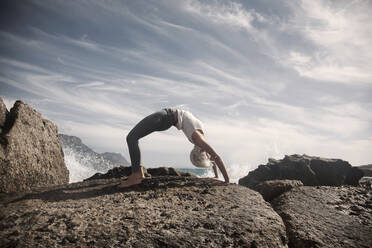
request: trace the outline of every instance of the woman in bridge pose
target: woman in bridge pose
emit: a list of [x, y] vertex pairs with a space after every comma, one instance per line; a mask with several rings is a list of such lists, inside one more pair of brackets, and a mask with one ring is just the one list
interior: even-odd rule
[[207, 167], [212, 166], [215, 174], [215, 178], [218, 178], [217, 166], [222, 173], [222, 174], [226, 183], [229, 183], [229, 179], [224, 162], [212, 147], [206, 140], [204, 134], [204, 127], [201, 121], [189, 112], [179, 109], [165, 108], [146, 117], [142, 120], [131, 130], [127, 136], [127, 142], [131, 159], [132, 171], [131, 175], [123, 182], [118, 187], [127, 187], [141, 183], [144, 178], [144, 173], [143, 168], [141, 165], [141, 155], [138, 140], [155, 131], [163, 131], [175, 126], [178, 130], [182, 130], [190, 142], [195, 145], [190, 157], [193, 164], [199, 167]]

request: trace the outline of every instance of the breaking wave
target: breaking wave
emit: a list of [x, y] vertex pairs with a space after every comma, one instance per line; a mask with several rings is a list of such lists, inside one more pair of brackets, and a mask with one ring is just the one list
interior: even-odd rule
[[93, 175], [98, 172], [104, 173], [108, 170], [105, 171], [103, 170], [99, 170], [93, 167], [93, 164], [97, 164], [98, 161], [93, 157], [88, 156], [84, 156], [75, 151], [68, 147], [63, 147], [64, 157], [65, 163], [69, 171], [70, 175], [69, 174], [70, 182], [69, 180], [70, 183], [82, 181], [87, 178], [91, 177]]

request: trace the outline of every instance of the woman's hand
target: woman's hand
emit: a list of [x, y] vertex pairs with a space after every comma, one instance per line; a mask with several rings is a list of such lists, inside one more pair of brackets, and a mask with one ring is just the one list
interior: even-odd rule
[[[200, 150], [207, 152], [207, 153], [212, 159], [218, 167], [222, 173], [225, 180], [225, 183], [229, 183], [229, 177], [226, 170], [224, 163], [221, 158], [210, 145], [206, 141], [202, 132], [198, 130], [196, 130], [192, 135], [192, 140], [195, 142], [193, 143], [202, 149]], [[217, 175], [216, 175], [217, 177], [219, 176]]]

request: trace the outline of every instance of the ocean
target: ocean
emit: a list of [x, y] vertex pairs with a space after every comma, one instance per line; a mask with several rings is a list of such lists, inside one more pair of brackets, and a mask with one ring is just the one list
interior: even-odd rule
[[[98, 164], [94, 157], [87, 157], [77, 153], [73, 150], [68, 148], [63, 148], [64, 154], [65, 163], [69, 171], [70, 175], [70, 183], [78, 182], [90, 177], [98, 172], [102, 173], [106, 173], [108, 165], [104, 164], [101, 167], [106, 169], [93, 168], [92, 164]], [[236, 164], [227, 165], [227, 171], [230, 178], [230, 182], [237, 183], [239, 179], [247, 175], [250, 169], [250, 166], [244, 166]], [[179, 170], [185, 172], [190, 172], [201, 178], [214, 177], [214, 173], [212, 168], [205, 169], [195, 168], [181, 168], [173, 167]], [[220, 171], [219, 176], [220, 180], [224, 180]], [[99, 161], [103, 163], [105, 161]]]

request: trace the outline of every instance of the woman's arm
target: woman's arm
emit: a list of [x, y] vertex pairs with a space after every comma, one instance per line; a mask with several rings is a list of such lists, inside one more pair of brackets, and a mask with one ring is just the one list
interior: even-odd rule
[[216, 163], [213, 161], [212, 160], [213, 167], [212, 165], [214, 173], [215, 174], [215, 178], [218, 178], [218, 172]]
[[221, 158], [215, 151], [206, 141], [203, 134], [198, 130], [197, 130], [192, 134], [192, 138], [194, 142], [194, 144], [201, 148], [201, 149], [205, 151], [210, 155], [212, 160], [216, 163], [222, 174], [224, 178], [226, 183], [229, 183], [229, 177], [226, 170], [224, 163]]
[[211, 156], [207, 153], [206, 153], [209, 160], [210, 158], [210, 160], [212, 164], [212, 166], [215, 176], [214, 178], [218, 179], [218, 173], [217, 166], [215, 161], [211, 160]]

